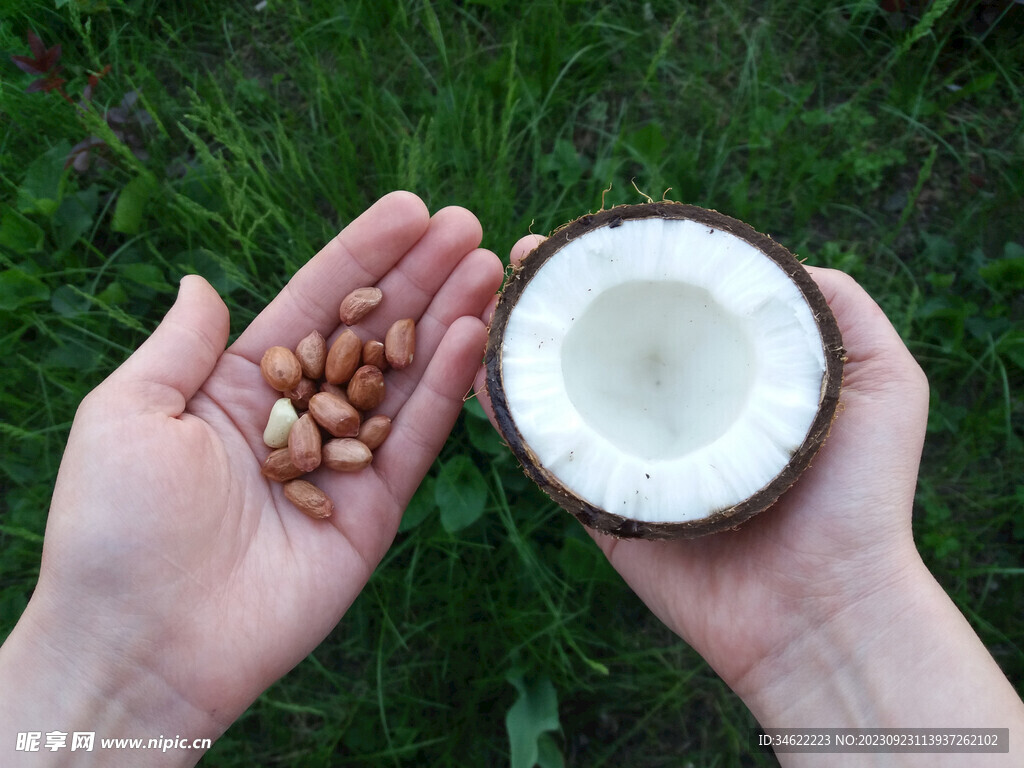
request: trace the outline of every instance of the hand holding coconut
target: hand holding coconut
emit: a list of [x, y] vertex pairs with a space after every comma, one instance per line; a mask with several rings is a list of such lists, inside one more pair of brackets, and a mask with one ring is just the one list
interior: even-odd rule
[[[407, 192], [383, 197], [309, 261], [227, 350], [228, 310], [202, 278], [185, 277], [176, 302], [150, 339], [84, 400], [77, 414], [53, 496], [38, 587], [18, 625], [0, 649], [0, 730], [6, 736], [47, 726], [102, 731], [104, 737], [174, 734], [216, 738], [264, 689], [308, 654], [335, 626], [391, 543], [406, 504], [448, 435], [478, 366], [486, 335], [481, 316], [502, 279], [498, 257], [478, 248], [482, 230], [472, 213], [452, 207], [430, 216], [422, 201]], [[322, 456], [299, 450], [311, 473], [287, 488], [260, 473], [271, 448], [264, 442], [268, 416], [282, 389], [322, 373], [316, 364], [322, 349], [348, 330], [338, 319], [343, 297], [368, 284], [380, 289], [383, 298], [366, 291], [347, 318], [362, 339], [384, 339], [391, 323], [411, 317], [416, 323], [415, 357], [388, 371], [386, 394], [346, 443]], [[335, 470], [365, 461], [373, 444], [373, 463], [357, 472]], [[313, 512], [328, 513], [319, 493], [333, 501], [332, 515], [313, 520]], [[325, 422], [339, 409], [313, 407]], [[304, 425], [307, 438], [316, 432], [306, 414]], [[385, 441], [380, 416], [392, 421]], [[137, 766], [146, 752], [128, 757]]]
[[[1024, 705], [974, 632], [923, 564], [912, 539], [911, 512], [928, 409], [928, 386], [922, 371], [878, 306], [851, 278], [839, 272], [811, 268], [810, 272], [836, 318], [848, 356], [837, 415], [827, 440], [807, 470], [774, 505], [737, 528], [689, 540], [643, 541], [588, 530], [616, 569], [658, 617], [696, 649], [746, 703], [764, 727], [1011, 727], [1010, 744], [1024, 744]], [[919, 755], [915, 765], [980, 765], [979, 755]], [[530, 235], [513, 247], [512, 262], [518, 263], [544, 240]], [[486, 368], [479, 370], [475, 387], [493, 421]], [[862, 755], [829, 755], [829, 765], [861, 765]], [[786, 765], [800, 765], [800, 755], [780, 755]]]

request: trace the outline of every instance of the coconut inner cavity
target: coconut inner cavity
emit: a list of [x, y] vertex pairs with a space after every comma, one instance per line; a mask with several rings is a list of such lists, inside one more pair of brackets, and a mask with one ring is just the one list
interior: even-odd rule
[[562, 349], [562, 374], [569, 399], [589, 425], [623, 450], [641, 458], [662, 459], [677, 457], [710, 443], [727, 431], [733, 420], [743, 412], [755, 372], [754, 348], [737, 317], [713, 299], [706, 289], [679, 282], [632, 281], [609, 288], [595, 298], [567, 332]]

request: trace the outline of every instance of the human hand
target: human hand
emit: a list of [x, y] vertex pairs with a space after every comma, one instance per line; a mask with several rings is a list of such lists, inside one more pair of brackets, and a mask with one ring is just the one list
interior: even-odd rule
[[[448, 436], [482, 357], [486, 333], [481, 316], [502, 280], [502, 264], [492, 253], [479, 249], [480, 225], [469, 211], [449, 207], [430, 217], [423, 203], [408, 192], [383, 197], [310, 260], [227, 350], [228, 314], [220, 298], [201, 277], [185, 277], [177, 301], [149, 340], [82, 401], [59, 472], [46, 530], [40, 579], [27, 611], [0, 653], [0, 677], [13, 700], [16, 679], [49, 697], [81, 695], [82, 706], [92, 708], [84, 730], [116, 732], [144, 718], [154, 732], [217, 737], [263, 690], [307, 655], [334, 627], [360, 591], [392, 541], [404, 508]], [[304, 517], [259, 470], [268, 451], [261, 437], [275, 394], [263, 380], [258, 366], [265, 348], [279, 344], [290, 347], [314, 328], [330, 339], [338, 327], [338, 305], [347, 292], [364, 285], [381, 286], [385, 300], [357, 329], [363, 337], [382, 338], [389, 323], [403, 316], [417, 320], [417, 352], [412, 367], [388, 373], [387, 397], [379, 410], [393, 417], [392, 431], [367, 470], [349, 476], [319, 469], [314, 480], [336, 501], [336, 515], [323, 522]], [[21, 713], [32, 708], [23, 700], [0, 706], [0, 722], [17, 715], [30, 731], [42, 722]], [[101, 715], [96, 698], [107, 700]]]
[[[615, 569], [667, 626], [688, 641], [747, 703], [765, 726], [994, 725], [996, 720], [977, 722], [985, 707], [973, 708], [968, 717], [919, 703], [923, 690], [935, 691], [935, 701], [943, 701], [943, 686], [1015, 708], [1020, 728], [1020, 702], [965, 622], [925, 568], [912, 539], [911, 512], [926, 424], [929, 392], [925, 376], [879, 307], [849, 276], [829, 269], [809, 269], [837, 319], [848, 355], [838, 413], [828, 438], [812, 465], [774, 506], [736, 529], [693, 540], [659, 541], [622, 540], [590, 532]], [[970, 670], [968, 681], [949, 675], [941, 686], [935, 678], [953, 657]], [[511, 259], [517, 263], [543, 239], [529, 235], [514, 246]], [[492, 418], [482, 369], [475, 384], [483, 405]], [[924, 642], [940, 635], [949, 646], [923, 654]]]
[[668, 542], [643, 542], [594, 537], [612, 564], [655, 614], [699, 652], [727, 683], [745, 698], [755, 695], [760, 672], [806, 635], [862, 602], [876, 600], [920, 575], [923, 565], [912, 538], [911, 513], [926, 423], [929, 391], [924, 374], [876, 303], [847, 275], [832, 270], [808, 268], [839, 323], [847, 353], [840, 403], [830, 434], [812, 464], [776, 505], [737, 529], [700, 539]]

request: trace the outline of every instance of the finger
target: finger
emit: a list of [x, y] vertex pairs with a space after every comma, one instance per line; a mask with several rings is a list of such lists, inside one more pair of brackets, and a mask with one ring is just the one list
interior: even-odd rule
[[[481, 226], [474, 214], [464, 208], [453, 206], [438, 211], [432, 218], [424, 236], [377, 284], [384, 296], [381, 304], [353, 329], [362, 339], [383, 338], [390, 324], [402, 318], [412, 318], [418, 322], [456, 269], [462, 265], [467, 255], [476, 249], [482, 238]], [[464, 314], [461, 301], [455, 301], [460, 308], [456, 314]], [[481, 304], [473, 307], [473, 314], [479, 314]]]
[[383, 197], [352, 222], [296, 273], [280, 293], [260, 314], [232, 346], [232, 351], [257, 362], [267, 347], [279, 344], [291, 347], [314, 328], [328, 336], [339, 324], [338, 310], [342, 297], [355, 288], [376, 284], [424, 235], [430, 224], [429, 212], [421, 200], [410, 192], [394, 192]]
[[[844, 384], [848, 387], [855, 387], [859, 384], [874, 387], [895, 388], [918, 387], [923, 379], [923, 373], [897, 332], [880, 307], [862, 287], [850, 276], [837, 270], [809, 267], [808, 271], [820, 288], [840, 327], [847, 356]], [[882, 374], [887, 369], [889, 376]]]
[[[518, 267], [526, 256], [538, 247], [546, 239], [544, 236], [531, 234], [523, 237], [514, 244], [510, 250], [510, 262], [512, 266]], [[486, 386], [486, 368], [482, 365], [475, 376], [473, 388], [485, 413], [496, 428], [496, 425], [492, 404]], [[482, 316], [483, 322], [488, 326], [490, 325], [499, 297], [494, 297], [489, 303]]]
[[[119, 397], [173, 416], [178, 416], [184, 411], [185, 405], [209, 376], [225, 348], [229, 331], [229, 318], [227, 308], [217, 293], [203, 277], [187, 274], [181, 281], [175, 302], [151, 336], [110, 376], [105, 385], [117, 391]], [[137, 401], [140, 391], [145, 399], [144, 404]]]
[[[832, 493], [838, 496], [846, 494], [860, 498], [865, 509], [884, 510], [892, 508], [892, 504], [909, 509], [915, 486], [918, 459], [922, 450], [927, 419], [929, 389], [925, 375], [882, 310], [862, 287], [846, 274], [833, 270], [811, 268], [810, 272], [822, 291], [839, 325], [847, 355], [837, 416], [829, 435], [809, 472], [820, 471], [848, 481], [849, 487], [831, 487]], [[789, 495], [793, 500], [802, 500], [808, 489], [818, 487], [808, 483], [798, 483]], [[871, 484], [864, 484], [864, 478], [872, 478]], [[815, 501], [824, 505], [825, 498]]]
[[518, 266], [528, 254], [537, 248], [546, 238], [541, 235], [532, 234], [523, 237], [514, 244], [510, 252], [510, 262], [514, 265]]
[[[514, 267], [518, 267], [521, 263], [523, 259], [546, 239], [542, 236], [538, 235], [529, 235], [520, 239], [512, 248], [510, 252], [510, 264]], [[489, 304], [482, 317], [485, 324], [489, 325], [498, 302], [499, 296], [495, 296]]]
[[394, 419], [392, 433], [382, 447], [379, 459], [375, 466], [379, 474], [388, 477], [397, 499], [407, 501], [443, 445], [462, 407], [482, 352], [487, 330], [476, 318], [462, 317], [450, 326], [416, 389]]
[[[486, 305], [500, 285], [503, 273], [501, 262], [494, 254], [483, 249], [478, 249], [467, 254], [437, 293], [426, 312], [421, 316], [416, 327], [417, 349], [412, 366], [401, 371], [390, 371], [388, 380], [389, 396], [386, 405], [389, 410], [397, 411], [414, 390], [450, 326], [461, 316], [478, 318], [482, 307]], [[481, 345], [479, 364], [483, 357], [484, 350]]]
[[[372, 468], [380, 482], [380, 499], [375, 503], [358, 505], [337, 516], [336, 525], [368, 563], [377, 563], [388, 547], [403, 511], [443, 446], [460, 412], [482, 352], [487, 331], [478, 318], [461, 316], [448, 328], [416, 389], [393, 420], [392, 430], [387, 439], [374, 453]], [[341, 485], [345, 478], [328, 478], [325, 482]]]

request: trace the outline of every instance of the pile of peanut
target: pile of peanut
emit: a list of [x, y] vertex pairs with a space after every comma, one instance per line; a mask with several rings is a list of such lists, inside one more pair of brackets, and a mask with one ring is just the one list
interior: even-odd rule
[[[321, 466], [340, 472], [356, 472], [371, 464], [374, 452], [383, 442], [391, 430], [391, 419], [383, 414], [366, 415], [382, 403], [385, 393], [384, 371], [390, 368], [400, 370], [412, 364], [415, 347], [415, 323], [409, 318], [393, 322], [382, 341], [371, 339], [364, 342], [349, 326], [328, 349], [325, 338], [315, 329], [298, 343], [294, 350], [278, 345], [265, 351], [260, 366], [264, 379], [283, 396], [272, 407], [264, 434], [264, 441], [272, 450], [261, 467], [263, 476], [283, 484], [285, 496], [302, 512], [318, 520], [332, 516], [335, 504], [320, 488], [302, 477]], [[355, 325], [380, 304], [384, 294], [374, 286], [353, 290], [340, 304], [339, 318], [347, 326]]]

